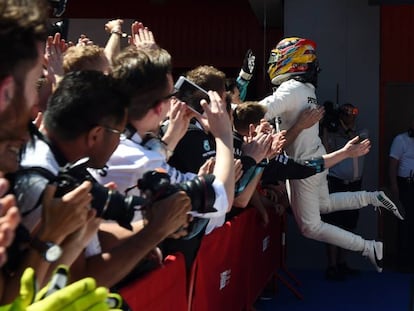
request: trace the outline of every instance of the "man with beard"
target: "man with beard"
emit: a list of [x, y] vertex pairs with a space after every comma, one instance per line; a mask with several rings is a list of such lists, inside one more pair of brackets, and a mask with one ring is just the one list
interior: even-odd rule
[[[5, 0], [0, 3], [0, 155], [0, 166], [1, 174], [13, 172], [18, 168], [20, 148], [29, 140], [29, 129], [28, 125], [31, 120], [32, 108], [37, 100], [36, 82], [41, 73], [42, 67], [44, 44], [47, 34], [47, 15], [48, 9], [44, 0], [29, 0], [25, 1]], [[85, 279], [78, 282], [41, 301], [35, 302], [29, 297], [19, 296], [20, 277], [24, 269], [29, 266], [39, 267], [36, 272], [38, 277], [42, 278], [49, 270], [50, 264], [33, 246], [25, 255], [24, 261], [14, 275], [8, 275], [4, 266], [0, 279], [0, 295], [2, 303], [14, 301], [12, 305], [0, 307], [4, 310], [27, 310], [56, 310], [56, 305], [71, 308], [75, 302], [83, 311], [93, 306], [108, 308], [105, 302], [107, 296], [105, 288], [97, 289], [93, 279]], [[0, 198], [0, 265], [2, 266], [7, 262], [6, 248], [12, 243], [20, 218], [14, 195], [10, 194]], [[60, 230], [61, 224], [55, 224], [44, 230], [39, 231], [38, 238], [50, 241], [57, 237], [56, 233]], [[34, 295], [34, 270], [26, 270], [25, 277], [27, 287], [22, 287], [21, 292]], [[90, 183], [85, 183], [73, 191], [72, 198], [83, 198], [89, 200]], [[54, 187], [49, 187], [47, 196], [52, 199], [44, 202], [55, 210], [62, 205], [63, 199], [53, 199]], [[0, 195], [3, 196], [8, 190], [8, 181], [1, 176], [0, 181]], [[82, 305], [78, 303], [81, 297]], [[70, 197], [66, 202], [70, 204]]]

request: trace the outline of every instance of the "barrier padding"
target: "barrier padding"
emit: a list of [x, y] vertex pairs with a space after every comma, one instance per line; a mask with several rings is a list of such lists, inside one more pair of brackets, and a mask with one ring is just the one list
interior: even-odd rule
[[184, 257], [180, 252], [176, 254], [167, 256], [162, 267], [155, 269], [139, 279], [120, 290], [121, 295], [133, 311], [183, 311], [187, 310], [188, 305], [187, 296], [187, 280]]
[[241, 310], [244, 308], [248, 285], [247, 280], [247, 274], [250, 255], [244, 252], [246, 245], [246, 229], [250, 213], [243, 212], [230, 221], [226, 222], [224, 226], [216, 229], [210, 234], [204, 237], [196, 259], [193, 281], [195, 282], [193, 287], [194, 289], [191, 299], [191, 310], [196, 311]]
[[274, 209], [268, 209], [269, 224], [264, 226], [259, 214], [255, 208], [249, 208], [234, 218], [204, 237], [194, 263], [191, 274], [187, 280], [184, 257], [179, 253], [167, 257], [163, 266], [151, 272], [120, 290], [120, 293], [133, 311], [189, 311], [217, 311], [250, 310], [261, 292], [280, 266], [281, 262], [281, 217], [277, 215]]
[[266, 285], [272, 278], [280, 266], [280, 253], [281, 249], [280, 226], [281, 217], [277, 215], [275, 209], [268, 209], [269, 223], [265, 226], [260, 215], [256, 209], [252, 208], [251, 216], [249, 216], [248, 230], [249, 232], [245, 241], [246, 247], [245, 253], [250, 254], [248, 269], [248, 289], [246, 297], [247, 299], [246, 303], [247, 307], [246, 309], [250, 309], [259, 296]]

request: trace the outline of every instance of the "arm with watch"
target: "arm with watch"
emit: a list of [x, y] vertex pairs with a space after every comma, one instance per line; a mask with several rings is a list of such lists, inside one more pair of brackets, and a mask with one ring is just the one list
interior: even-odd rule
[[111, 65], [113, 60], [120, 52], [121, 50], [121, 38], [124, 37], [124, 33], [122, 32], [122, 28], [123, 20], [121, 19], [113, 19], [115, 20], [108, 21], [105, 25], [105, 29], [110, 35], [110, 36], [105, 46], [104, 51], [105, 55], [110, 63]]
[[[88, 207], [91, 201], [91, 195], [89, 194], [91, 187], [91, 182], [84, 182], [72, 191], [67, 193], [61, 198], [54, 198], [55, 186], [51, 185], [47, 186], [43, 193], [42, 202], [42, 216], [36, 229], [31, 232], [31, 236], [23, 254], [19, 258], [20, 260], [17, 265], [12, 271], [4, 271], [6, 286], [0, 303], [8, 303], [14, 299], [18, 294], [20, 284], [19, 280], [24, 270], [28, 267], [33, 267], [36, 271], [38, 281], [41, 286], [45, 284], [54, 266], [59, 263], [59, 259], [62, 254], [61, 244], [69, 235], [82, 228], [89, 219], [90, 211]], [[77, 257], [83, 249], [78, 249], [72, 257]]]
[[188, 109], [186, 104], [177, 99], [173, 98], [171, 100], [171, 106], [168, 115], [168, 125], [164, 126], [163, 129], [166, 128], [165, 132], [162, 138], [166, 145], [166, 149], [172, 154], [176, 146], [186, 133], [191, 119], [193, 115], [192, 110]]

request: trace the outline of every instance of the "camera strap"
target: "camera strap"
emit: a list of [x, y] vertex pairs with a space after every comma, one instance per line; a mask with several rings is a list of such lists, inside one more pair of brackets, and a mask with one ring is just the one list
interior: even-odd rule
[[31, 123], [30, 128], [30, 132], [35, 136], [42, 141], [47, 144], [59, 166], [61, 167], [65, 166], [68, 162], [62, 152], [52, 143], [48, 137], [41, 132], [39, 130], [33, 123]]
[[137, 132], [136, 129], [129, 123], [128, 122], [125, 128], [124, 135], [125, 133], [126, 138], [130, 140], [134, 135]]

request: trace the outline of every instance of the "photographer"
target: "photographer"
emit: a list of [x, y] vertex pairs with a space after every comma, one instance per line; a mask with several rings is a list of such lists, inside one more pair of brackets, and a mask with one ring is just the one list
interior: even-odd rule
[[[18, 168], [19, 158], [19, 150], [29, 138], [28, 125], [31, 119], [32, 110], [36, 103], [37, 93], [35, 82], [41, 73], [42, 67], [44, 43], [46, 38], [47, 8], [43, 1], [33, 1], [29, 3], [18, 1], [9, 1], [0, 5], [0, 20], [2, 25], [0, 35], [0, 43], [2, 56], [0, 69], [0, 152], [1, 156], [0, 167], [3, 173], [12, 173]], [[2, 269], [0, 290], [2, 303], [7, 303], [13, 300], [19, 294], [20, 276], [27, 266], [35, 267], [39, 282], [43, 282], [50, 265], [30, 243], [25, 253], [17, 263], [9, 248], [7, 255], [8, 260]], [[3, 235], [1, 246], [7, 247], [12, 242], [15, 230], [19, 221], [19, 217], [14, 196], [9, 194], [0, 199], [2, 207], [0, 221], [1, 225], [0, 230]], [[65, 235], [72, 232], [83, 225], [84, 221], [80, 217], [76, 222], [70, 221], [51, 223], [46, 220], [38, 229], [35, 239], [57, 242]], [[49, 217], [54, 209], [64, 205], [71, 206], [72, 198], [50, 200], [45, 196], [45, 215]], [[90, 186], [84, 184], [78, 190], [74, 191], [78, 200], [88, 201], [88, 191]], [[1, 196], [7, 191], [8, 182], [2, 179]], [[2, 264], [5, 264], [6, 256], [4, 248], [1, 252]], [[62, 210], [60, 214], [60, 221], [69, 214]], [[20, 238], [20, 230], [17, 230], [14, 241]], [[53, 187], [46, 189], [49, 194], [53, 192]], [[10, 265], [15, 265], [11, 274]], [[78, 204], [83, 210], [87, 203], [86, 201], [84, 206]]]
[[[12, 173], [18, 168], [19, 158], [19, 149], [29, 138], [28, 125], [31, 119], [31, 114], [37, 99], [35, 81], [40, 75], [42, 67], [44, 43], [46, 38], [47, 12], [45, 1], [39, 0], [23, 1], [9, 0], [0, 4], [0, 22], [2, 26], [0, 33], [0, 46], [2, 56], [0, 60], [0, 168], [0, 202], [1, 206], [0, 221], [0, 265], [2, 269], [0, 279], [0, 295], [2, 303], [14, 302], [10, 305], [1, 305], [0, 310], [38, 310], [49, 311], [66, 308], [75, 308], [80, 311], [89, 310], [93, 307], [102, 310], [107, 310], [106, 300], [108, 296], [107, 289], [101, 287], [97, 288], [94, 280], [90, 278], [84, 279], [60, 290], [47, 297], [34, 297], [37, 283], [34, 272], [40, 281], [50, 265], [40, 253], [32, 247], [28, 249], [20, 265], [13, 275], [7, 274], [8, 270], [2, 265], [12, 263], [14, 259], [10, 257], [6, 258], [6, 249], [19, 234], [20, 230], [14, 232], [21, 218], [13, 194], [4, 195], [8, 190], [9, 182], [3, 177], [3, 173]], [[43, 237], [48, 240], [52, 240], [71, 226], [71, 221], [67, 222], [50, 223], [49, 232], [43, 231]], [[53, 206], [59, 208], [64, 204], [63, 199], [50, 199], [44, 198], [45, 208]], [[77, 199], [88, 197], [88, 190], [84, 196], [75, 190], [78, 194]], [[47, 190], [49, 194], [53, 194], [53, 186], [49, 186]], [[78, 218], [76, 226], [82, 226], [82, 222]], [[26, 267], [36, 267], [36, 271]], [[20, 278], [23, 269], [26, 273]]]
[[[42, 193], [51, 179], [37, 168], [41, 168], [56, 176], [61, 168], [67, 164], [71, 164], [88, 157], [88, 167], [99, 168], [103, 167], [111, 154], [117, 147], [126, 122], [127, 111], [125, 105], [127, 99], [118, 91], [113, 79], [99, 72], [93, 71], [72, 72], [65, 76], [51, 97], [44, 115], [44, 130], [35, 137], [33, 144], [29, 145], [24, 154], [21, 165], [26, 169], [31, 168], [31, 174], [24, 174], [16, 182], [23, 215], [23, 222], [33, 233], [37, 223], [46, 221], [42, 214], [45, 207], [35, 204], [38, 198], [47, 196], [48, 192]], [[102, 252], [97, 233], [101, 218], [91, 217], [87, 223], [78, 219], [82, 227], [60, 243], [63, 253], [60, 259], [55, 260], [55, 264], [62, 263], [72, 266], [72, 276], [75, 280], [85, 276], [93, 276], [99, 284], [110, 287], [122, 279], [163, 239], [187, 223], [187, 213], [190, 207], [188, 198], [182, 191], [159, 201], [148, 207], [147, 214], [156, 216], [150, 217], [150, 221], [145, 228], [124, 240], [120, 240], [117, 246]], [[88, 206], [82, 206], [82, 210], [93, 215], [98, 215], [109, 208], [110, 202], [104, 206], [97, 206], [98, 198], [92, 190], [93, 199]], [[80, 212], [73, 207], [73, 218]], [[111, 222], [115, 232], [119, 226]], [[89, 179], [89, 174], [84, 170], [85, 179]], [[77, 181], [82, 184], [83, 178]], [[94, 188], [96, 182], [92, 180]], [[81, 251], [86, 247], [85, 252]]]
[[[119, 190], [123, 191], [135, 185], [145, 172], [163, 167], [171, 178], [171, 183], [175, 184], [196, 179], [197, 175], [193, 173], [184, 174], [167, 164], [168, 157], [186, 131], [191, 116], [185, 104], [173, 99], [174, 91], [171, 69], [171, 57], [168, 52], [160, 48], [146, 49], [139, 49], [129, 48], [121, 53], [114, 62], [113, 71], [114, 77], [119, 80], [129, 93], [132, 99], [129, 108], [127, 139], [121, 142], [109, 161], [106, 169], [100, 172], [95, 172], [94, 175], [102, 184], [114, 180]], [[198, 219], [192, 225], [188, 239], [195, 241], [192, 237], [195, 235], [201, 239], [204, 229], [208, 234], [216, 227], [223, 225], [227, 211], [231, 208], [234, 192], [234, 178], [231, 128], [225, 108], [225, 104], [215, 92], [209, 92], [211, 103], [201, 102], [213, 127], [217, 149], [217, 156], [213, 174], [215, 178], [213, 184], [215, 200], [213, 206], [218, 211], [209, 213], [191, 211]], [[169, 110], [170, 126], [161, 140], [153, 138], [158, 136], [161, 122], [165, 119]], [[194, 245], [186, 256], [188, 268], [189, 267], [199, 245]], [[169, 252], [182, 249], [170, 248], [163, 242], [164, 251]], [[141, 190], [134, 188], [130, 193], [139, 195]], [[162, 152], [155, 150], [157, 145]]]

